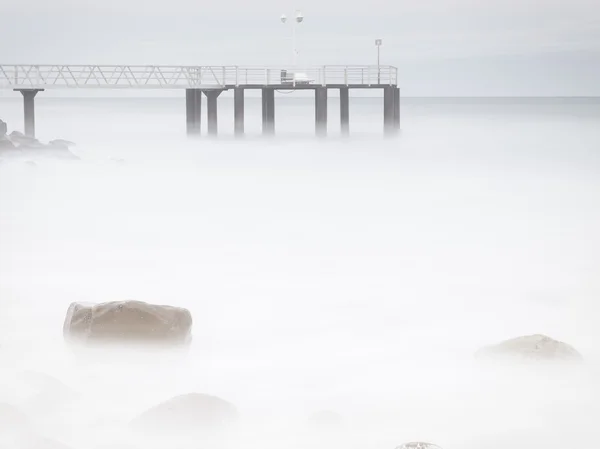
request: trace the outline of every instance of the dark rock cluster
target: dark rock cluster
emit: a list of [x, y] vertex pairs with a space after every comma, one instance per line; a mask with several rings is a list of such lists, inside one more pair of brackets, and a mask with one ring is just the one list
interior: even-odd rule
[[46, 151], [51, 150], [69, 158], [77, 158], [70, 150], [74, 143], [66, 140], [59, 139], [53, 140], [46, 144], [41, 142], [33, 137], [29, 137], [18, 131], [12, 131], [9, 135], [7, 123], [0, 119], [0, 154], [17, 153], [17, 154], [30, 153], [38, 151]]

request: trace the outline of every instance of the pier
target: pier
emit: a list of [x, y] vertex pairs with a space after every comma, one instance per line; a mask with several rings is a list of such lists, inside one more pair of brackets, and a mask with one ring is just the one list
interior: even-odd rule
[[187, 134], [191, 137], [201, 136], [202, 96], [206, 96], [207, 132], [209, 136], [218, 136], [218, 100], [224, 92], [233, 91], [234, 103], [234, 132], [236, 137], [244, 136], [245, 129], [245, 117], [244, 102], [246, 90], [257, 90], [261, 92], [262, 104], [262, 133], [266, 136], [274, 136], [276, 128], [276, 93], [306, 90], [314, 91], [315, 105], [315, 134], [320, 137], [327, 136], [329, 91], [338, 91], [340, 99], [339, 117], [342, 135], [350, 135], [350, 89], [378, 89], [383, 91], [383, 131], [385, 136], [395, 136], [400, 130], [400, 89], [398, 85], [398, 69], [392, 66], [323, 66], [298, 68], [280, 67], [204, 66], [106, 66], [84, 65], [0, 65], [0, 88], [19, 92], [23, 95], [25, 132], [26, 136], [35, 137], [35, 99], [37, 94], [46, 90], [101, 89], [164, 89], [185, 90], [185, 114]]

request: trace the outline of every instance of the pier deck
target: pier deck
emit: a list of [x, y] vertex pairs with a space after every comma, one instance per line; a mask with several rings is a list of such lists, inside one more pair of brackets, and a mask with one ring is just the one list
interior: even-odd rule
[[275, 130], [275, 91], [315, 90], [315, 127], [318, 136], [327, 135], [327, 94], [330, 89], [340, 90], [340, 115], [342, 134], [349, 134], [349, 89], [382, 89], [384, 93], [384, 131], [386, 135], [395, 135], [399, 129], [400, 117], [399, 105], [398, 68], [391, 66], [326, 66], [304, 67], [224, 66], [147, 66], [105, 65], [30, 65], [0, 64], [0, 89], [8, 89], [21, 92], [24, 98], [25, 134], [35, 137], [35, 95], [43, 90], [104, 89], [180, 89], [186, 91], [186, 119], [188, 136], [200, 135], [201, 105], [202, 93], [207, 97], [208, 134], [217, 135], [217, 111], [219, 94], [230, 89], [234, 91], [234, 108], [235, 134], [241, 137], [244, 133], [244, 90], [262, 90], [263, 130], [264, 135], [272, 135]]

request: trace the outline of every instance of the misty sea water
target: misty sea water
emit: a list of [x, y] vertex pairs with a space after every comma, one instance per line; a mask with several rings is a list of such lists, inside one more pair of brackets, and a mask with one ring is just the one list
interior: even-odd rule
[[[24, 409], [35, 433], [77, 449], [118, 448], [123, 424], [150, 406], [177, 394], [200, 392], [222, 397], [239, 407], [243, 428], [222, 445], [237, 448], [335, 448], [393, 449], [405, 441], [430, 440], [445, 448], [597, 448], [600, 444], [600, 305], [600, 100], [591, 98], [499, 99], [404, 98], [399, 138], [383, 139], [382, 98], [351, 98], [351, 139], [339, 138], [338, 98], [329, 100], [329, 139], [314, 138], [314, 100], [280, 95], [276, 101], [276, 138], [261, 139], [260, 98], [246, 98], [246, 139], [233, 139], [233, 100], [226, 95], [219, 101], [219, 139], [206, 138], [206, 116], [200, 140], [186, 140], [184, 98], [60, 98], [40, 93], [36, 101], [37, 136], [43, 141], [59, 138], [74, 141], [77, 161], [38, 156], [0, 158], [0, 403]], [[62, 324], [70, 302], [130, 299], [187, 307], [194, 317], [193, 344], [186, 354], [126, 356], [83, 360], [63, 345]], [[474, 363], [472, 354], [484, 344], [539, 332], [575, 346], [587, 361], [580, 367], [483, 367]], [[65, 405], [59, 396], [31, 402], [34, 389], [22, 375], [29, 370], [53, 376], [78, 393], [78, 400]], [[318, 410], [334, 410], [345, 419], [344, 432], [320, 434], [306, 432], [306, 419]], [[0, 96], [0, 116], [12, 130], [22, 128], [22, 102], [15, 94]], [[0, 406], [0, 449], [15, 447], [13, 425], [7, 426]], [[153, 447], [151, 441], [127, 441], [131, 448]], [[194, 441], [172, 447], [205, 447]]]

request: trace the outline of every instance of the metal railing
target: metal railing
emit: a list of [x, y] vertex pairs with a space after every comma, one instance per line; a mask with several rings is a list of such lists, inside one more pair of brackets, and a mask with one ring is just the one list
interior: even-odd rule
[[0, 89], [48, 89], [93, 88], [177, 89], [186, 88], [222, 88], [248, 85], [264, 86], [288, 84], [292, 86], [302, 84], [317, 85], [397, 85], [397, 68], [390, 66], [338, 66], [334, 65], [306, 67], [302, 68], [254, 66], [125, 66], [121, 65], [109, 66], [87, 65], [0, 65]]

